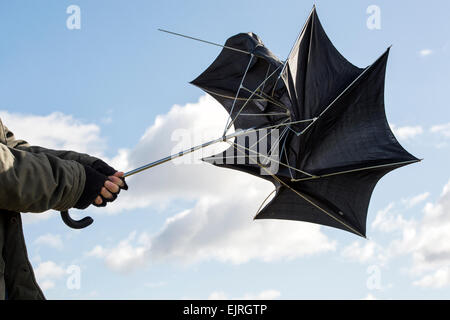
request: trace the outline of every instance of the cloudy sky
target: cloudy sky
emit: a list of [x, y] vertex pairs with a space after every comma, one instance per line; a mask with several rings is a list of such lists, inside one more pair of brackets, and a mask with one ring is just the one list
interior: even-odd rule
[[[79, 231], [68, 229], [53, 210], [43, 214], [24, 214], [24, 225], [29, 254], [39, 282], [48, 298], [63, 299], [162, 299], [238, 299], [242, 298], [283, 299], [371, 299], [450, 298], [450, 115], [448, 108], [450, 43], [447, 1], [435, 1], [432, 8], [422, 1], [353, 1], [341, 6], [334, 1], [315, 1], [319, 16], [326, 31], [337, 48], [353, 63], [362, 67], [368, 65], [391, 44], [386, 81], [386, 113], [394, 133], [405, 148], [424, 161], [395, 171], [384, 177], [375, 189], [369, 209], [367, 241], [347, 232], [301, 222], [252, 219], [262, 201], [274, 189], [271, 184], [261, 179], [195, 161], [202, 156], [223, 150], [223, 145], [161, 166], [129, 179], [130, 190], [107, 208], [90, 208], [75, 215], [92, 215], [96, 222], [89, 228]], [[42, 1], [7, 1], [0, 4], [0, 119], [19, 136], [35, 145], [86, 152], [101, 157], [123, 171], [160, 158], [180, 149], [221, 135], [227, 114], [214, 100], [188, 84], [220, 53], [218, 48], [161, 33], [156, 28], [164, 28], [221, 43], [235, 33], [252, 31], [258, 34], [269, 48], [284, 60], [313, 5], [310, 1], [126, 1]], [[69, 29], [67, 7], [79, 5], [81, 20], [80, 29]], [[374, 24], [373, 16], [377, 11], [380, 19]]]

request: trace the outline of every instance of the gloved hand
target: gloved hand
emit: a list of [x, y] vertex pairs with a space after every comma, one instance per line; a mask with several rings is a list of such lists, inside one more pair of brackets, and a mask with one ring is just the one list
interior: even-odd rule
[[101, 173], [102, 173], [107, 176], [109, 176], [114, 175], [117, 171], [102, 160], [101, 159], [97, 159], [92, 165], [93, 168]]
[[[120, 176], [115, 174], [119, 172], [113, 168], [103, 161], [99, 159], [92, 164], [93, 168], [101, 173], [102, 173], [107, 176], [114, 176], [118, 177], [122, 180], [123, 184], [118, 184], [120, 189], [127, 190], [128, 190], [128, 186], [125, 181], [125, 179], [121, 176], [123, 176], [123, 172]], [[113, 182], [117, 181], [115, 178]]]
[[97, 197], [101, 192], [104, 186], [108, 179], [108, 177], [89, 166], [84, 166], [86, 179], [84, 189], [80, 197], [74, 207], [78, 209], [84, 209], [91, 205]]
[[108, 202], [111, 202], [115, 200], [121, 189], [127, 190], [128, 188], [123, 177], [123, 172], [118, 172], [103, 161], [99, 159], [94, 162], [91, 167], [84, 165], [86, 178], [85, 187], [82, 194], [74, 207], [78, 209], [85, 209], [91, 204], [100, 207], [106, 206]]
[[104, 186], [102, 187], [100, 192], [94, 201], [93, 205], [100, 207], [106, 206], [107, 203], [115, 200], [121, 189], [128, 190], [128, 187], [123, 177], [123, 172], [119, 172], [107, 164], [103, 160], [97, 159], [91, 166], [98, 172], [107, 176], [108, 180], [104, 182]]

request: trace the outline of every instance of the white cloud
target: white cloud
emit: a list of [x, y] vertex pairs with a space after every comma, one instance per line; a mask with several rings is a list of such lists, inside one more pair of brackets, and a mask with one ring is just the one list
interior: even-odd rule
[[[67, 115], [60, 112], [54, 112], [50, 114], [42, 116], [38, 115], [13, 113], [6, 111], [0, 111], [0, 117], [3, 123], [14, 133], [16, 138], [24, 140], [30, 144], [58, 150], [72, 150], [78, 152], [85, 153], [102, 159], [118, 170], [125, 171], [129, 166], [128, 161], [129, 154], [127, 149], [119, 149], [114, 157], [110, 159], [103, 154], [107, 147], [106, 141], [101, 135], [100, 128], [97, 124], [85, 122], [75, 118], [71, 115]], [[47, 219], [41, 214], [30, 214], [24, 220], [29, 223]]]
[[[145, 234], [141, 236], [141, 238], [135, 241], [137, 233], [134, 231], [125, 239], [119, 242], [117, 246], [112, 248], [106, 249], [99, 245], [95, 246], [87, 255], [103, 259], [106, 265], [110, 268], [115, 271], [126, 273], [145, 265], [146, 259], [146, 254], [148, 250], [143, 244], [144, 240], [147, 243]], [[135, 242], [138, 244], [134, 245]]]
[[41, 213], [22, 213], [22, 219], [24, 224], [31, 224], [36, 223], [47, 220], [59, 214], [58, 212], [52, 210]]
[[117, 155], [111, 159], [110, 160], [106, 159], [104, 159], [108, 164], [117, 170], [126, 172], [125, 171], [129, 168], [128, 157], [128, 150], [126, 149], [119, 149]]
[[278, 298], [281, 294], [279, 291], [275, 290], [266, 290], [256, 294], [245, 294], [243, 298], [241, 299], [246, 300], [273, 300]]
[[312, 224], [291, 221], [261, 220], [253, 221], [251, 213], [256, 211], [260, 200], [258, 189], [253, 187], [248, 187], [245, 194], [240, 191], [233, 192], [229, 198], [219, 200], [215, 199], [201, 198], [194, 207], [169, 218], [160, 232], [151, 237], [141, 235], [142, 240], [139, 245], [131, 242], [136, 236], [136, 232], [124, 240], [120, 241], [118, 245], [109, 249], [99, 245], [93, 248], [88, 255], [103, 259], [108, 267], [115, 271], [126, 272], [145, 265], [149, 261], [169, 261], [185, 263], [194, 263], [211, 259], [236, 264], [245, 263], [252, 260], [272, 261], [286, 259], [290, 259], [332, 251], [336, 249], [336, 242], [328, 239], [320, 230], [320, 226]]
[[450, 285], [450, 267], [446, 266], [448, 267], [443, 267], [437, 270], [433, 273], [425, 276], [419, 280], [413, 282], [414, 285], [424, 287], [440, 288], [446, 286]]
[[365, 263], [377, 260], [376, 261], [380, 264], [383, 264], [386, 259], [382, 251], [382, 247], [373, 241], [367, 240], [362, 246], [360, 241], [356, 241], [342, 249], [341, 254], [343, 257], [361, 263]]
[[55, 287], [55, 283], [54, 281], [46, 280], [41, 282], [40, 283], [39, 285], [40, 287], [43, 291], [46, 291]]
[[411, 256], [412, 263], [408, 269], [410, 275], [414, 277], [420, 277], [420, 280], [414, 280], [413, 284], [418, 286], [441, 287], [450, 285], [448, 274], [448, 269], [450, 262], [450, 180], [444, 187], [441, 195], [436, 203], [428, 202], [423, 209], [423, 215], [421, 219], [417, 221], [413, 219], [404, 219], [401, 213], [413, 207], [412, 204], [416, 204], [424, 201], [429, 197], [428, 193], [424, 193], [406, 200], [400, 201], [403, 205], [403, 208], [395, 209], [396, 204], [392, 203], [384, 209], [379, 211], [372, 225], [373, 228], [387, 233], [396, 231], [401, 237], [392, 239], [384, 249], [387, 259], [390, 259], [401, 256]]
[[410, 249], [413, 250], [413, 262], [414, 260], [413, 271], [418, 273], [429, 270], [434, 271], [445, 266], [450, 266], [450, 233], [447, 231], [450, 230], [450, 182], [444, 186], [440, 199], [435, 203], [427, 203], [424, 208], [424, 218], [420, 223], [417, 232], [417, 238], [415, 246]]
[[423, 133], [423, 128], [420, 126], [408, 126], [398, 127], [394, 124], [390, 124], [391, 129], [396, 137], [401, 140], [406, 140], [411, 139]]
[[214, 291], [216, 292], [212, 292], [208, 298], [208, 300], [228, 300], [228, 298], [225, 292], [221, 291]]
[[364, 299], [361, 300], [377, 300], [375, 296], [373, 294], [369, 293], [368, 294]]
[[247, 293], [243, 295], [245, 296], [234, 298], [229, 298], [226, 293], [222, 291], [218, 291], [212, 292], [208, 298], [210, 300], [273, 300], [278, 298], [282, 295], [281, 294], [278, 290], [274, 290], [273, 289], [269, 290], [265, 290], [255, 294], [253, 293]]
[[44, 245], [58, 249], [62, 249], [63, 247], [63, 243], [61, 239], [60, 235], [47, 233], [49, 234], [46, 234], [38, 237], [34, 242], [34, 244], [39, 245]]
[[37, 145], [51, 149], [70, 150], [96, 155], [100, 155], [105, 148], [104, 142], [100, 135], [100, 129], [96, 124], [88, 123], [84, 123], [70, 115], [66, 115], [59, 112], [54, 112], [48, 115], [42, 116], [26, 114], [11, 113], [7, 111], [0, 111], [0, 117], [5, 125], [15, 134], [16, 138], [25, 140], [32, 145]]
[[427, 199], [430, 195], [430, 193], [429, 192], [425, 192], [421, 194], [419, 194], [410, 198], [402, 199], [402, 203], [406, 205], [407, 208], [411, 208], [421, 203]]
[[65, 274], [65, 270], [54, 262], [52, 261], [47, 261], [39, 264], [37, 268], [35, 270], [35, 274], [38, 279], [53, 278], [58, 278], [64, 275]]
[[34, 269], [35, 276], [43, 291], [44, 290], [50, 289], [55, 286], [55, 280], [62, 278], [65, 274], [65, 269], [61, 265], [57, 265], [54, 261], [47, 261], [39, 264], [37, 268]]
[[247, 262], [254, 259], [268, 261], [296, 258], [335, 250], [336, 243], [328, 239], [320, 230], [320, 226], [302, 222], [270, 220], [252, 220], [252, 215], [257, 209], [262, 199], [259, 191], [262, 186], [255, 183], [254, 185], [249, 185], [244, 193], [239, 190], [230, 191], [229, 198], [215, 199], [201, 198], [193, 209], [184, 212], [167, 220], [163, 230], [152, 239], [151, 252], [152, 258], [157, 260], [170, 259], [192, 262], [212, 259], [237, 264]]
[[446, 123], [446, 124], [433, 125], [430, 129], [430, 132], [433, 133], [439, 134], [445, 137], [446, 138], [450, 138], [450, 123]]
[[157, 288], [162, 287], [167, 285], [167, 282], [163, 281], [158, 281], [160, 282], [151, 282], [145, 283], [145, 286], [151, 288]]
[[399, 230], [403, 230], [414, 222], [406, 219], [400, 213], [396, 214], [393, 209], [394, 209], [395, 205], [394, 203], [390, 203], [387, 207], [383, 209], [378, 211], [373, 222], [371, 226], [376, 230], [384, 232], [391, 232]]
[[423, 49], [419, 51], [419, 54], [423, 57], [427, 56], [432, 54], [434, 52], [430, 49]]
[[389, 228], [389, 224], [386, 224], [385, 221], [386, 220], [385, 217], [389, 214], [390, 210], [394, 207], [394, 203], [389, 203], [388, 206], [383, 209], [378, 211], [372, 223], [372, 228], [378, 228], [382, 230], [386, 230], [386, 228]]
[[434, 135], [435, 140], [434, 144], [436, 148], [441, 149], [447, 147], [448, 147], [449, 143], [450, 133], [450, 123], [445, 123], [443, 124], [439, 124], [431, 126], [429, 130], [430, 133]]

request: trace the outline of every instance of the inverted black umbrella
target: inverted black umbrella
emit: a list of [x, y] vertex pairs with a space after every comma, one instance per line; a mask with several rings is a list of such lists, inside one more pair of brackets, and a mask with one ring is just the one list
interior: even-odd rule
[[[229, 113], [223, 136], [217, 139], [130, 171], [124, 175], [129, 176], [217, 142], [226, 141], [232, 146], [221, 154], [203, 159], [216, 165], [246, 172], [271, 181], [276, 186], [274, 198], [256, 214], [256, 219], [283, 219], [307, 221], [346, 230], [365, 237], [368, 206], [373, 189], [381, 177], [392, 170], [420, 160], [410, 154], [398, 143], [387, 122], [384, 106], [384, 81], [389, 48], [373, 63], [365, 68], [358, 68], [346, 60], [335, 48], [323, 30], [314, 6], [287, 59], [283, 62], [267, 49], [257, 35], [250, 33], [241, 33], [228, 39], [219, 55], [211, 65], [191, 83], [199, 87], [219, 101]], [[265, 139], [272, 139], [271, 145], [260, 147], [258, 142]], [[275, 161], [278, 169], [274, 172], [268, 165]], [[227, 134], [233, 126], [236, 132]]]

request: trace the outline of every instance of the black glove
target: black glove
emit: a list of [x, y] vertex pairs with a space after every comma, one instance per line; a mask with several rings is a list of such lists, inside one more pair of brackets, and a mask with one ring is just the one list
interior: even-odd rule
[[[84, 209], [93, 203], [96, 198], [100, 193], [103, 186], [108, 177], [100, 172], [94, 169], [89, 166], [84, 166], [86, 178], [84, 189], [82, 194], [78, 200], [74, 207], [78, 209]], [[106, 205], [106, 201], [102, 202]]]
[[[92, 165], [93, 168], [103, 174], [107, 176], [111, 176], [115, 174], [117, 171], [106, 163], [100, 159], [97, 159]], [[123, 182], [123, 186], [120, 186], [119, 188], [124, 190], [128, 190], [128, 186], [125, 181], [125, 178], [119, 177]], [[109, 200], [110, 203], [113, 200]]]
[[92, 164], [92, 168], [107, 176], [115, 175], [114, 174], [118, 171], [116, 170], [103, 161], [99, 159]]

